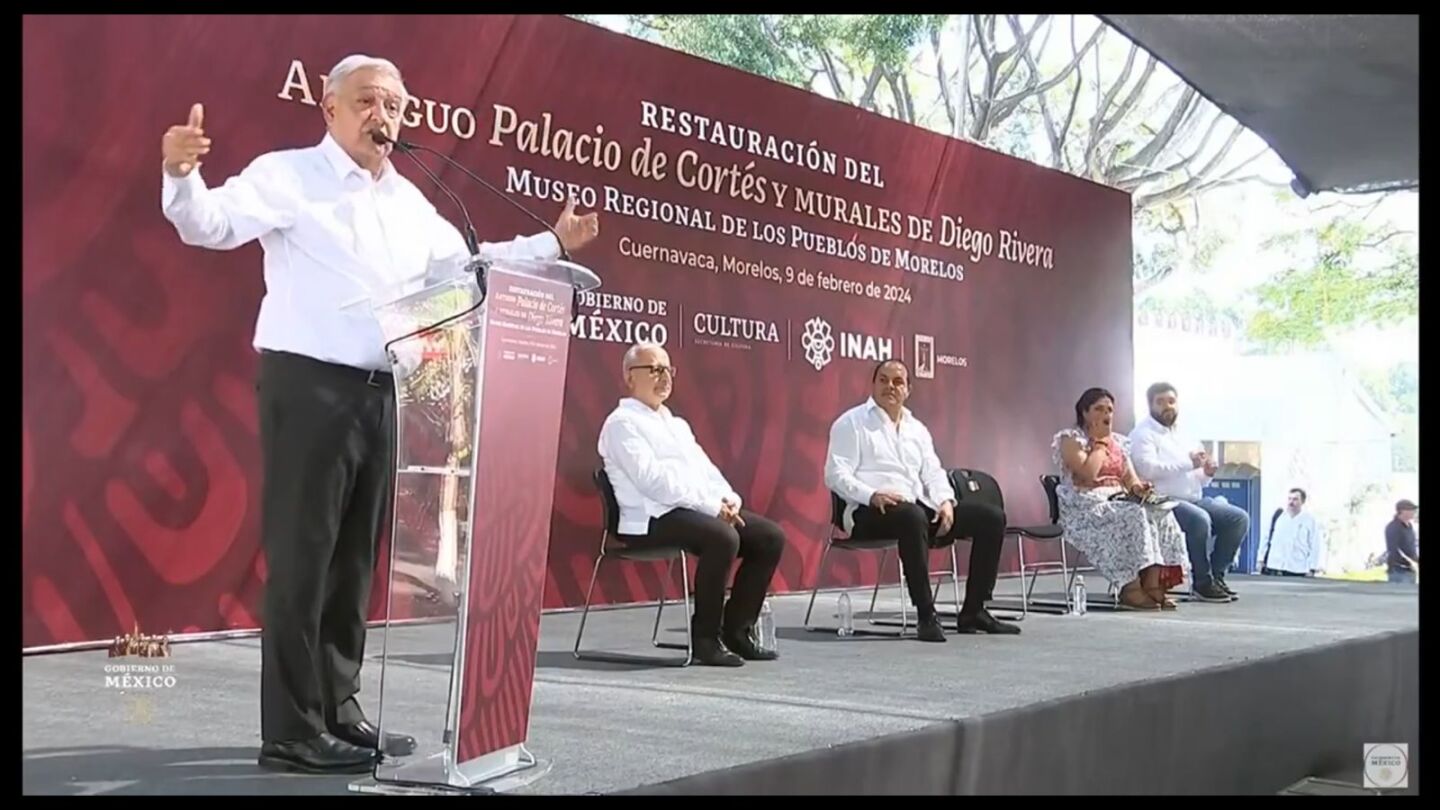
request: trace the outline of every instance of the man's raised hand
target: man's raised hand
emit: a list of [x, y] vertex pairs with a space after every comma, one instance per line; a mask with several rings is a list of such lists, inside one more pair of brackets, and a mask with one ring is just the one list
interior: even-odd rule
[[165, 133], [162, 139], [162, 152], [165, 170], [174, 177], [185, 177], [201, 165], [200, 157], [210, 152], [210, 139], [205, 136], [203, 128], [203, 104], [197, 103], [192, 105], [187, 123], [170, 127]]

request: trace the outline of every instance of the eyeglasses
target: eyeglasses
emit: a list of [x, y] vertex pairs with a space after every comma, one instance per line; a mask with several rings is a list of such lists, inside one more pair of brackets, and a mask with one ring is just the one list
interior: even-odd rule
[[652, 365], [639, 365], [631, 366], [626, 370], [647, 370], [652, 378], [656, 379], [669, 376], [672, 380], [676, 374], [676, 368], [668, 366], [650, 364]]

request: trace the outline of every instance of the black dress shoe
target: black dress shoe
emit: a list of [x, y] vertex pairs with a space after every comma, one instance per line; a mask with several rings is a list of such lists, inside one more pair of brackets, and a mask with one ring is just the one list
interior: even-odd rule
[[777, 651], [763, 649], [756, 646], [747, 631], [739, 633], [722, 633], [722, 643], [730, 651], [749, 661], [769, 661], [778, 659], [779, 655]]
[[258, 762], [262, 767], [288, 771], [322, 774], [349, 774], [370, 772], [378, 755], [374, 750], [353, 745], [325, 732], [310, 739], [295, 741], [266, 741], [261, 746]]
[[1238, 601], [1238, 595], [1234, 590], [1229, 587], [1227, 582], [1223, 578], [1215, 577], [1214, 582], [1220, 589], [1222, 591], [1228, 595], [1231, 601]]
[[918, 621], [917, 626], [917, 640], [936, 643], [942, 643], [947, 641], [941, 624], [937, 616], [932, 616]]
[[962, 614], [957, 617], [956, 629], [958, 633], [967, 634], [983, 633], [992, 634], [1020, 634], [1021, 630], [1017, 625], [1000, 621], [983, 609], [975, 614]]
[[703, 665], [725, 667], [738, 667], [743, 666], [744, 662], [742, 658], [727, 649], [718, 638], [710, 638], [700, 637], [693, 640], [693, 661]]
[[412, 736], [386, 733], [383, 748], [380, 743], [378, 728], [365, 719], [357, 723], [349, 724], [335, 724], [330, 726], [329, 731], [337, 738], [352, 745], [378, 751], [383, 754], [393, 756], [403, 756], [413, 753], [417, 745], [416, 741]]

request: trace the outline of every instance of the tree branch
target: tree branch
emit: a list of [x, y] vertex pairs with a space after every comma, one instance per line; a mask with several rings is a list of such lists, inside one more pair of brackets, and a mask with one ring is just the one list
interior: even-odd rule
[[949, 79], [946, 74], [940, 40], [940, 27], [931, 29], [931, 42], [936, 61], [938, 74], [937, 81], [941, 98], [947, 115], [951, 133], [956, 131], [956, 111], [953, 103], [949, 85]]
[[857, 105], [862, 108], [874, 110], [875, 106], [873, 100], [875, 92], [879, 85], [880, 81], [884, 74], [881, 64], [877, 61], [873, 67], [867, 81], [865, 89]]
[[971, 67], [971, 49], [973, 26], [970, 18], [966, 17], [962, 19], [963, 30], [962, 35], [963, 48], [962, 53], [962, 65], [960, 69], [961, 86], [959, 91], [964, 104], [957, 104], [957, 114], [952, 134], [957, 137], [963, 137], [966, 132], [966, 123], [967, 113], [974, 114], [973, 98], [970, 92], [969, 80]]
[[1248, 181], [1248, 179], [1238, 179], [1234, 177], [1240, 170], [1266, 153], [1263, 151], [1247, 159], [1217, 179], [1207, 182], [1208, 176], [1225, 156], [1237, 140], [1242, 128], [1237, 124], [1236, 130], [1213, 158], [1194, 176], [1184, 182], [1162, 191], [1138, 197], [1134, 204], [1138, 210], [1157, 204], [1173, 201], [1188, 196], [1199, 196], [1211, 190]]
[[1167, 166], [1138, 175], [1133, 174], [1146, 168], [1132, 163], [1118, 163], [1111, 167], [1113, 180], [1119, 187], [1131, 190], [1186, 169], [1199, 156], [1210, 139], [1216, 127], [1225, 116], [1218, 110], [1199, 145], [1192, 153]]
[[[1099, 27], [1081, 50], [1075, 51], [1073, 45], [1073, 30], [1074, 20], [1072, 16], [1072, 51], [1074, 55], [1072, 61], [1054, 76], [1041, 83], [1039, 80], [1040, 71], [1031, 51], [1027, 46], [1023, 53], [1030, 70], [1030, 76], [1021, 90], [994, 103], [991, 126], [1009, 116], [1024, 100], [1032, 95], [1045, 93], [1065, 80], [1071, 72], [1077, 70], [1083, 56], [1098, 41], [1104, 27]], [[1011, 23], [1018, 37], [1020, 33], [1017, 20]], [[1047, 27], [1045, 41], [1048, 41], [1050, 31]], [[1044, 47], [1043, 43], [1039, 50], [1043, 53]]]
[[1199, 97], [1194, 88], [1187, 86], [1182, 94], [1180, 99], [1162, 127], [1141, 150], [1129, 159], [1130, 163], [1141, 166], [1149, 165], [1169, 144], [1177, 128], [1188, 112], [1191, 104], [1196, 102]]
[[1012, 47], [1004, 51], [997, 66], [1005, 63], [1008, 59], [1008, 66], [1000, 77], [995, 87], [996, 94], [1003, 91], [1018, 68], [1022, 61], [1016, 54], [1021, 53], [1028, 55], [1031, 42], [1037, 30], [1050, 19], [1050, 15], [1040, 15], [1029, 31], [1023, 31], [1020, 26], [1018, 15], [1006, 15], [1008, 23], [1011, 27], [1017, 40]]
[[[1084, 166], [1090, 177], [1102, 177], [1103, 173], [1095, 158], [1104, 131], [1114, 127], [1112, 122], [1107, 128], [1107, 115], [1116, 95], [1127, 80], [1132, 70], [1135, 56], [1139, 49], [1137, 44], [1132, 43], [1120, 76], [1119, 80], [1112, 84], [1099, 103], [1091, 121], [1091, 129], [1084, 155]], [[1097, 72], [1097, 90], [1100, 78]]]
[[897, 71], [885, 71], [885, 79], [895, 104], [895, 117], [913, 124], [913, 118], [909, 113], [897, 79]]
[[[1078, 68], [1082, 56], [1075, 44], [1075, 33], [1076, 19], [1072, 14], [1070, 29], [1070, 37], [1073, 58], [1070, 64], [1057, 78], [1063, 80], [1072, 70], [1076, 72], [1078, 83], [1075, 91], [1071, 95], [1071, 102], [1063, 127], [1057, 131], [1046, 98], [1048, 90], [1052, 83], [1048, 82], [1042, 87], [1037, 87], [1035, 92], [1046, 129], [1046, 133], [1050, 143], [1052, 155], [1051, 166], [1058, 169], [1064, 169], [1064, 147], [1069, 128], [1075, 112], [1080, 91], [1083, 86], [1083, 77]], [[1032, 54], [1027, 50], [1026, 57], [1034, 74], [1038, 75], [1039, 71]], [[1086, 48], [1090, 47], [1098, 37], [1093, 35]]]
[[900, 88], [906, 109], [908, 112], [908, 121], [913, 124], [917, 119], [915, 107], [912, 95], [910, 91], [907, 72], [900, 72]]
[[1098, 137], [1103, 140], [1124, 118], [1137, 103], [1156, 67], [1157, 61], [1147, 54], [1147, 62], [1140, 77], [1127, 96], [1121, 102], [1114, 116], [1102, 123]]
[[832, 58], [828, 50], [822, 48], [819, 52], [824, 70], [831, 84], [832, 89], [837, 100], [848, 103], [849, 99], [841, 84]]
[[1393, 238], [1400, 236], [1414, 235], [1415, 231], [1405, 230], [1396, 230], [1376, 240], [1365, 241], [1358, 243], [1358, 247], [1369, 248], [1376, 248]]

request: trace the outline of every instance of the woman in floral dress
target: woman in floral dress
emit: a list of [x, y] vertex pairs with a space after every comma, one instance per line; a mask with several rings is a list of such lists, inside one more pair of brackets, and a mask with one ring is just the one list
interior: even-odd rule
[[1183, 534], [1172, 512], [1125, 500], [1110, 500], [1116, 494], [1149, 495], [1151, 484], [1139, 479], [1121, 442], [1112, 432], [1115, 397], [1103, 388], [1088, 389], [1075, 404], [1076, 427], [1063, 430], [1054, 436], [1053, 451], [1061, 482], [1057, 489], [1060, 519], [1066, 538], [1111, 582], [1120, 586], [1120, 605], [1141, 610], [1175, 609], [1176, 604], [1165, 595], [1168, 589], [1182, 582], [1189, 561]]

